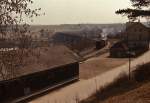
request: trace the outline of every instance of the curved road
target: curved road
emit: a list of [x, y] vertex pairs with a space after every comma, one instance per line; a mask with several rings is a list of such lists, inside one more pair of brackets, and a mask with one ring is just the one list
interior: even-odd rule
[[[82, 100], [87, 98], [93, 94], [94, 92], [95, 94], [96, 89], [101, 87], [113, 81], [119, 75], [123, 72], [128, 73], [128, 69], [129, 65], [127, 62], [126, 64], [119, 67], [115, 68], [110, 71], [109, 71], [91, 79], [86, 80], [82, 80], [73, 84], [58, 90], [53, 92], [51, 92], [48, 94], [38, 98], [34, 100], [29, 102], [30, 103], [76, 103], [76, 100]], [[136, 59], [132, 61], [131, 66], [132, 70], [135, 69], [136, 66], [142, 64], [149, 62], [150, 62], [150, 51], [149, 51], [144, 54]]]

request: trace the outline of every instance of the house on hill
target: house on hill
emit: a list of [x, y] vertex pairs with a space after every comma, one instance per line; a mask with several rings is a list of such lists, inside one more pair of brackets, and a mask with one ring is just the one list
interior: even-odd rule
[[150, 28], [139, 22], [129, 22], [127, 23], [126, 24], [126, 29], [121, 33], [122, 41], [120, 42], [115, 43], [110, 49], [110, 56], [115, 57], [123, 57], [127, 56], [127, 49], [129, 54], [129, 51], [136, 56], [139, 55], [144, 52], [148, 50], [149, 48], [150, 32]]
[[148, 50], [149, 48], [150, 31], [150, 28], [139, 22], [129, 22], [126, 24], [126, 28], [123, 34], [124, 39], [128, 44], [128, 46], [131, 50], [134, 49], [132, 50], [137, 49], [144, 49]]
[[117, 58], [122, 57], [127, 57], [128, 53], [127, 55], [128, 52], [128, 48], [125, 42], [124, 41], [120, 41], [116, 43], [110, 48], [110, 56], [113, 57], [119, 57]]
[[53, 87], [57, 87], [63, 84], [65, 84], [79, 79], [79, 68], [78, 57], [70, 50], [67, 47], [63, 46], [53, 46], [51, 47], [47, 47], [37, 48], [32, 51], [39, 53], [40, 53], [38, 57], [31, 55], [30, 56], [25, 58], [26, 62], [27, 61], [25, 65], [22, 67], [16, 70], [17, 71], [15, 75], [10, 77], [11, 78], [4, 79], [0, 74], [0, 103], [6, 102], [10, 102], [19, 98], [20, 98], [33, 95], [39, 93], [40, 93], [44, 90], [49, 90], [53, 88]]

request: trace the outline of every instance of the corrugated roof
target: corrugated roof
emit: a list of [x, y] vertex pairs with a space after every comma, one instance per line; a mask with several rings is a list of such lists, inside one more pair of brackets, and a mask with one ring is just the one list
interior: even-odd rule
[[40, 54], [38, 58], [34, 56], [27, 57], [25, 58], [27, 62], [26, 65], [21, 68], [20, 67], [17, 71], [17, 73], [15, 78], [18, 77], [26, 75], [31, 74], [38, 72], [43, 71], [56, 67], [61, 66], [67, 64], [73, 63], [78, 61], [78, 57], [70, 50], [66, 47], [61, 45], [57, 46], [59, 45], [55, 46], [49, 47], [45, 47], [34, 49], [35, 54], [40, 51]]

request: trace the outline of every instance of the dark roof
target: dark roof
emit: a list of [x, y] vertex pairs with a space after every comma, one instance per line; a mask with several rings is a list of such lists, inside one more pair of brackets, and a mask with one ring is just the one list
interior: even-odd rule
[[73, 37], [77, 38], [75, 37], [80, 38], [82, 37], [81, 33], [68, 32], [59, 32], [55, 33], [55, 35], [53, 37], [53, 38], [57, 36], [61, 36], [59, 35], [64, 36], [71, 37], [69, 36]]
[[[17, 70], [17, 72], [16, 77], [13, 78], [15, 78], [31, 74], [38, 72], [44, 71], [52, 68], [61, 66], [72, 63], [77, 62], [78, 62], [78, 57], [70, 50], [66, 47], [61, 45], [57, 46], [47, 47], [45, 47], [34, 49], [34, 52], [39, 52], [40, 50], [40, 56], [38, 58], [34, 56], [30, 56], [25, 58], [27, 62], [25, 66]], [[0, 79], [2, 82], [2, 78], [0, 78]], [[10, 79], [12, 79], [11, 77]]]
[[128, 29], [132, 29], [130, 28], [137, 26], [135, 25], [139, 25], [145, 28], [145, 29], [149, 29], [149, 27], [148, 26], [143, 24], [144, 23], [138, 22], [129, 22], [127, 23], [126, 24], [126, 31]]
[[121, 49], [119, 48], [126, 50], [128, 50], [128, 47], [126, 42], [124, 41], [120, 41], [116, 43], [110, 48], [113, 49]]
[[145, 29], [150, 30], [150, 26], [148, 24], [139, 22], [128, 22], [127, 21], [126, 26], [121, 32], [122, 33], [129, 29], [133, 29], [131, 28], [134, 27], [136, 25], [140, 25], [144, 27]]
[[63, 34], [75, 36], [82, 36], [82, 32], [80, 31], [75, 31], [77, 30], [73, 31], [66, 31], [60, 32], [56, 32], [56, 34]]
[[70, 30], [66, 31], [56, 32], [56, 35], [58, 33], [70, 35], [75, 36], [83, 36], [88, 35], [101, 34], [102, 33], [101, 29], [93, 28], [95, 29], [86, 29], [74, 30]]

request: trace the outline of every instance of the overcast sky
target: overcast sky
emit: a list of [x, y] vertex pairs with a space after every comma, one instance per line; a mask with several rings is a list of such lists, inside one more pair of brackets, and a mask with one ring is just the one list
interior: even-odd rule
[[117, 9], [121, 8], [125, 8], [130, 6], [130, 1], [128, 0], [32, 0], [34, 1], [33, 8], [37, 7], [41, 7], [42, 8], [42, 12], [45, 12], [45, 16], [42, 16], [35, 19], [34, 20], [33, 24], [48, 24], [46, 25], [53, 24], [69, 24], [88, 23], [115, 23], [126, 22], [127, 20], [127, 18], [120, 15], [116, 15], [115, 12]]

